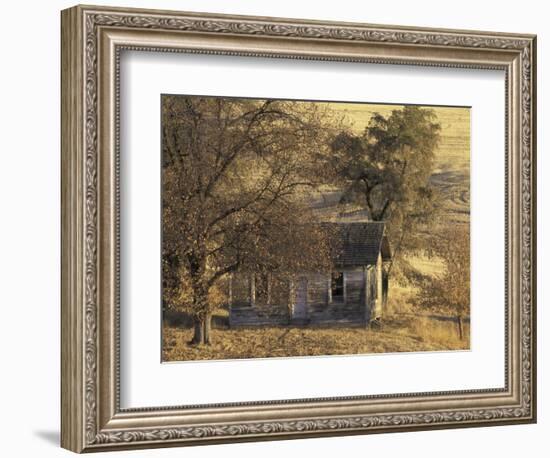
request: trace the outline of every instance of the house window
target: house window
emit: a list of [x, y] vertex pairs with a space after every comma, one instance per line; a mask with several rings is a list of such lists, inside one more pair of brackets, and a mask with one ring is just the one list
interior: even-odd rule
[[343, 272], [333, 272], [331, 280], [331, 297], [333, 302], [344, 302], [344, 276]]

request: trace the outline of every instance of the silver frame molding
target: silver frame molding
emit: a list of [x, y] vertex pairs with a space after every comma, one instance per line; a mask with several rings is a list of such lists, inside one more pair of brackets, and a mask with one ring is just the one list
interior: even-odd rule
[[[525, 423], [536, 422], [536, 159], [536, 36], [528, 35], [237, 16], [86, 6], [78, 6], [62, 11], [62, 190], [62, 349], [62, 403], [61, 446], [76, 452], [355, 434]], [[505, 388], [387, 395], [133, 409], [121, 409], [119, 403], [118, 287], [119, 69], [120, 52], [126, 50], [212, 54], [503, 70], [506, 75], [506, 172], [506, 218], [503, 229], [506, 235], [506, 339]]]

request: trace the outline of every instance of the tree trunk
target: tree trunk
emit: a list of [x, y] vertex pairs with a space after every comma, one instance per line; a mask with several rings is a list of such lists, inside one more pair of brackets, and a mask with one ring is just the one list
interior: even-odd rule
[[458, 332], [460, 340], [464, 339], [463, 338], [463, 319], [461, 315], [460, 314], [457, 318]]
[[193, 290], [194, 296], [194, 335], [190, 343], [194, 345], [202, 345], [210, 343], [210, 329], [211, 313], [209, 312], [208, 295], [208, 290], [201, 282], [197, 280], [193, 282], [194, 286]]
[[201, 319], [197, 317], [194, 320], [194, 335], [191, 341], [190, 340], [190, 344], [197, 345], [201, 345], [205, 343], [205, 332], [204, 320]]

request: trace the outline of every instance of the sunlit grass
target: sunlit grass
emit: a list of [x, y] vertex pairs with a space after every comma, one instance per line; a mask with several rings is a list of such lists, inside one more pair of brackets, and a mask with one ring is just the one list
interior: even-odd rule
[[465, 337], [461, 341], [458, 336], [456, 323], [448, 317], [417, 316], [412, 313], [387, 317], [381, 326], [368, 328], [360, 327], [323, 328], [319, 327], [275, 327], [241, 328], [234, 329], [220, 328], [212, 330], [212, 345], [198, 347], [189, 345], [192, 335], [192, 329], [165, 325], [163, 339], [163, 361], [170, 361], [283, 357], [407, 352], [464, 350], [469, 348], [469, 326], [465, 325]]

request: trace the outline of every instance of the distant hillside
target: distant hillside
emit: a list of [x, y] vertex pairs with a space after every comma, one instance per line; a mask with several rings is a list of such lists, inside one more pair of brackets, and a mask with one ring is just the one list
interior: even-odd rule
[[431, 176], [431, 181], [434, 186], [438, 188], [442, 195], [442, 215], [439, 219], [441, 224], [469, 224], [470, 218], [470, 180], [469, 173], [463, 170], [459, 171], [447, 171], [435, 173]]
[[[461, 107], [434, 107], [426, 106], [434, 111], [441, 126], [441, 138], [439, 146], [435, 153], [436, 157], [436, 171], [448, 171], [452, 170], [469, 172], [470, 156], [470, 109]], [[392, 110], [401, 109], [402, 105], [391, 105], [356, 103], [331, 103], [326, 105], [340, 116], [344, 116], [352, 123], [352, 128], [358, 133], [363, 131], [368, 124], [373, 114], [377, 112], [385, 116], [390, 114]]]
[[[440, 192], [442, 196], [442, 213], [438, 221], [440, 226], [459, 223], [464, 224], [469, 223], [470, 205], [470, 109], [462, 107], [426, 107], [434, 110], [441, 127], [441, 139], [435, 154], [434, 172], [431, 178], [431, 182]], [[363, 222], [369, 220], [366, 211], [357, 205], [349, 204], [343, 205], [339, 203], [342, 193], [339, 189], [327, 187], [308, 198], [317, 218], [322, 221]], [[401, 109], [402, 105], [388, 105], [357, 103], [328, 103], [327, 106], [334, 112], [337, 117], [344, 117], [356, 133], [362, 132], [376, 112], [386, 116], [390, 114], [392, 110]]]
[[[431, 183], [438, 189], [442, 196], [442, 213], [439, 219], [440, 224], [452, 224], [456, 223], [465, 224], [469, 223], [470, 211], [470, 178], [467, 170], [456, 170], [437, 171], [431, 177]], [[343, 205], [339, 203], [342, 194], [340, 190], [328, 188], [311, 196], [310, 204], [317, 218], [321, 221], [362, 222], [368, 221], [367, 212], [358, 205], [348, 204]]]

